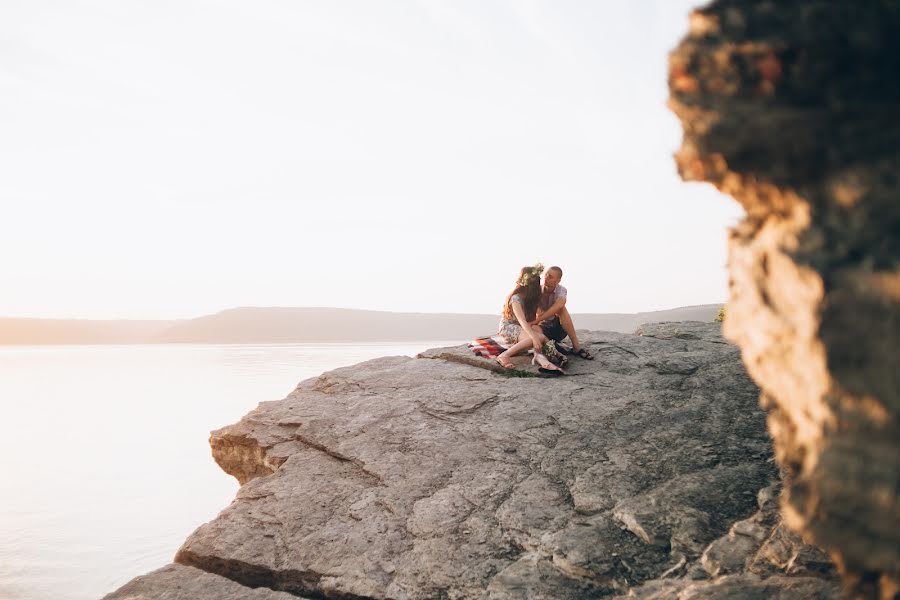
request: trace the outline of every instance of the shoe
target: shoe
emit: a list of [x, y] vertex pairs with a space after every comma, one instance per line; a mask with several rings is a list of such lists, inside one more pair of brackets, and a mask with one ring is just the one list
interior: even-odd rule
[[558, 367], [552, 362], [542, 353], [536, 353], [532, 360], [532, 364], [539, 366], [539, 372], [546, 375], [555, 376], [565, 375], [565, 373], [562, 369]]
[[556, 340], [555, 345], [556, 349], [563, 355], [569, 355], [574, 353], [572, 348], [561, 343]]
[[572, 354], [586, 360], [594, 360], [594, 356], [590, 352], [584, 348], [582, 348], [576, 352], [573, 349]]
[[508, 358], [504, 357], [498, 355], [494, 360], [499, 364], [505, 369], [511, 369], [515, 368], [514, 364]]

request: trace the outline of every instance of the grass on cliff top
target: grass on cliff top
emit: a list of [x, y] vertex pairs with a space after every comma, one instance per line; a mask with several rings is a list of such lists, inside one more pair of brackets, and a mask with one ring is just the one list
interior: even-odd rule
[[534, 373], [517, 369], [507, 369], [501, 373], [503, 376], [512, 378], [535, 377], [541, 377], [541, 375], [537, 373]]

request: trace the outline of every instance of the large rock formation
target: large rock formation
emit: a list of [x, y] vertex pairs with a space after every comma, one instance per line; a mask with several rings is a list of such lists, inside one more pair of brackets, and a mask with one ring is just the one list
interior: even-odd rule
[[[493, 598], [584, 598], [710, 585], [732, 591], [817, 589], [823, 599], [837, 596], [828, 561], [781, 527], [775, 514], [777, 475], [756, 388], [745, 373], [736, 348], [723, 340], [716, 323], [678, 323], [644, 326], [638, 335], [598, 332], [585, 333], [586, 345], [598, 356], [595, 361], [574, 360], [567, 377], [539, 379], [527, 367], [512, 374], [491, 372], [492, 363], [461, 348], [437, 349], [418, 358], [388, 357], [329, 372], [302, 383], [285, 400], [264, 403], [236, 424], [212, 433], [214, 459], [243, 484], [233, 504], [190, 536], [176, 556], [177, 563], [118, 590], [109, 599], [174, 597], [172, 582], [184, 587], [188, 566], [210, 573], [211, 599], [225, 580], [249, 588], [268, 588], [310, 598], [358, 599]], [[739, 577], [719, 584], [712, 577]]]
[[900, 594], [900, 271], [900, 204], [897, 199], [900, 156], [900, 4], [894, 0], [789, 2], [720, 0], [692, 15], [689, 35], [670, 56], [671, 107], [681, 119], [686, 137], [676, 159], [683, 178], [710, 182], [739, 201], [748, 215], [730, 234], [730, 291], [725, 334], [740, 345], [747, 369], [761, 387], [778, 460], [788, 473], [782, 510], [788, 524], [828, 550], [840, 565], [856, 595], [887, 598]]
[[298, 596], [276, 591], [263, 587], [252, 589], [224, 577], [191, 567], [177, 564], [170, 564], [160, 569], [134, 579], [106, 598], [120, 600], [198, 600], [202, 599], [217, 600], [297, 600]]

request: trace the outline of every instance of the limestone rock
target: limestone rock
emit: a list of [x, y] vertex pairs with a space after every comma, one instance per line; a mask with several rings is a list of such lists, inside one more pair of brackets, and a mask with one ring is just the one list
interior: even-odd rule
[[[717, 324], [694, 323], [646, 327], [642, 336], [600, 332], [585, 333], [585, 345], [598, 357], [592, 362], [573, 357], [569, 375], [553, 380], [491, 372], [490, 364], [446, 358], [462, 349], [436, 349], [416, 359], [392, 356], [333, 371], [304, 382], [285, 400], [264, 403], [235, 425], [214, 432], [211, 441], [216, 460], [243, 483], [234, 502], [215, 519], [192, 534], [177, 554], [176, 562], [197, 567], [242, 583], [324, 598], [584, 598], [626, 592], [632, 585], [658, 577], [676, 565], [697, 564], [706, 546], [727, 533], [731, 524], [757, 511], [756, 494], [776, 476], [756, 389], [743, 371], [736, 348], [722, 341]], [[691, 368], [659, 368], [690, 364]]]
[[758, 497], [759, 511], [746, 520], [734, 522], [727, 535], [715, 541], [706, 548], [701, 559], [702, 568], [712, 577], [724, 574], [750, 572], [766, 577], [773, 575], [799, 575], [833, 579], [835, 574], [834, 565], [821, 549], [806, 543], [798, 535], [787, 528], [778, 512], [777, 490], [781, 485], [774, 485], [760, 491]]
[[[737, 349], [723, 341], [717, 323], [673, 323], [641, 326], [640, 335], [586, 332], [583, 343], [598, 357], [593, 362], [574, 358], [568, 376], [554, 380], [511, 376], [484, 359], [469, 360], [463, 347], [430, 350], [416, 358], [388, 357], [329, 372], [301, 383], [285, 400], [263, 403], [237, 424], [213, 432], [211, 442], [216, 461], [243, 483], [233, 504], [187, 539], [172, 565], [131, 582], [109, 598], [256, 597], [307, 597], [335, 599], [519, 598], [585, 599], [630, 593], [640, 598], [835, 597], [838, 589], [826, 557], [783, 528], [777, 512], [778, 484], [755, 388], [740, 364]], [[659, 367], [691, 364], [691, 369]]]
[[645, 600], [810, 600], [838, 600], [842, 597], [840, 589], [832, 583], [817, 578], [776, 576], [764, 579], [752, 574], [725, 576], [712, 581], [671, 580], [659, 581], [631, 590], [627, 596], [619, 596], [616, 600], [632, 599]]
[[220, 576], [208, 573], [196, 568], [175, 564], [170, 565], [136, 578], [112, 593], [105, 596], [103, 600], [299, 600], [297, 596], [264, 588], [252, 589]]
[[900, 593], [900, 231], [900, 206], [897, 202], [900, 164], [900, 78], [900, 6], [892, 0], [856, 3], [833, 0], [793, 2], [718, 0], [692, 14], [690, 32], [670, 57], [670, 106], [683, 122], [684, 142], [676, 157], [682, 178], [709, 182], [741, 202], [747, 217], [731, 231], [729, 245], [730, 296], [725, 323], [725, 335], [739, 344], [747, 369], [763, 390], [777, 457], [787, 474], [783, 508], [786, 524], [823, 546], [835, 558], [858, 596], [891, 598]]

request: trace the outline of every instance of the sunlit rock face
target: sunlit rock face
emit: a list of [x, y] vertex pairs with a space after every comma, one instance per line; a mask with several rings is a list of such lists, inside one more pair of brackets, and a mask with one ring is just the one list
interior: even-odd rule
[[748, 214], [730, 233], [730, 294], [724, 334], [739, 345], [748, 371], [761, 387], [777, 458], [788, 473], [782, 507], [785, 522], [828, 551], [839, 564], [851, 589], [857, 596], [889, 598], [900, 592], [900, 285], [900, 203], [898, 197], [900, 159], [900, 3], [886, 0], [857, 3], [843, 1], [755, 2], [717, 1], [691, 15], [689, 35], [670, 56], [670, 106], [682, 121], [685, 137], [676, 159], [683, 179], [710, 182], [740, 202]]
[[827, 559], [810, 551], [776, 519], [777, 475], [763, 413], [756, 404], [759, 391], [747, 375], [736, 347], [724, 341], [717, 323], [681, 322], [643, 325], [637, 335], [583, 331], [582, 342], [596, 357], [592, 361], [572, 357], [565, 377], [541, 379], [524, 356], [516, 373], [494, 372], [492, 361], [477, 357], [465, 346], [429, 350], [416, 357], [386, 357], [331, 371], [303, 382], [284, 400], [262, 403], [238, 422], [211, 433], [214, 460], [242, 483], [233, 503], [187, 538], [171, 565], [137, 579], [109, 595], [106, 600], [165, 598], [283, 598], [283, 592], [299, 597], [335, 600], [531, 599], [584, 600], [634, 593], [662, 595], [674, 590], [751, 598], [813, 590], [824, 600], [838, 597]]

